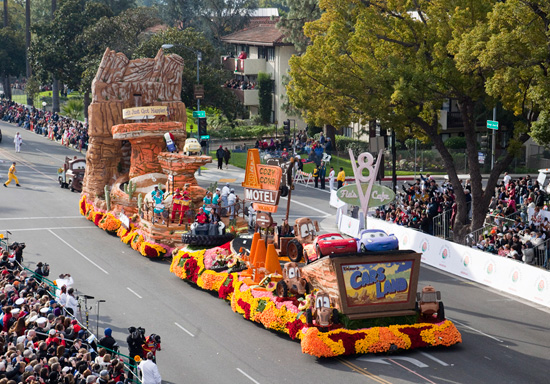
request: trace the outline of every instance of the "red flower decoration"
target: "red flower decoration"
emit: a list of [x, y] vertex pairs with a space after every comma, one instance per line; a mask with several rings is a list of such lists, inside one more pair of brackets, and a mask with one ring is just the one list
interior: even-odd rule
[[185, 262], [184, 267], [187, 277], [187, 279], [195, 283], [197, 282], [199, 269], [197, 261], [193, 258], [190, 258]]
[[408, 335], [411, 341], [411, 348], [416, 348], [420, 347], [431, 346], [423, 340], [420, 334], [421, 332], [422, 331], [431, 328], [428, 326], [418, 328], [412, 327], [400, 327], [399, 330], [400, 332], [405, 334]]
[[330, 334], [328, 336], [332, 341], [337, 342], [341, 340], [343, 344], [345, 350], [344, 355], [350, 355], [356, 353], [355, 342], [366, 337], [366, 334], [362, 332], [353, 333], [341, 332]]
[[287, 322], [287, 324], [286, 325], [289, 331], [289, 335], [292, 340], [296, 339], [297, 334], [301, 331], [301, 329], [305, 327], [305, 324], [299, 319], [294, 320], [296, 321], [291, 322]]
[[245, 317], [248, 321], [250, 318], [250, 313], [251, 305], [248, 303], [247, 303], [241, 299], [240, 298], [237, 302], [237, 303], [245, 312]]

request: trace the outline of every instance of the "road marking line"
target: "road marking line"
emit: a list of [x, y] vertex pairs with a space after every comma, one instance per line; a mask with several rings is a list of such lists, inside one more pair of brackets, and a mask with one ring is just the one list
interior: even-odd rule
[[68, 230], [69, 229], [87, 229], [98, 228], [94, 226], [89, 226], [83, 227], [85, 226], [81, 227], [50, 227], [32, 228], [12, 229], [4, 229], [0, 230], [1, 231], [9, 230], [10, 232], [27, 231], [33, 231], [48, 230], [48, 231], [60, 229]]
[[389, 359], [390, 361], [406, 370], [423, 379], [432, 384], [436, 384], [436, 383], [421, 375], [415, 371], [408, 368], [401, 364], [397, 362], [392, 359]]
[[238, 371], [246, 377], [253, 382], [257, 384], [259, 384], [259, 382], [257, 381], [245, 372], [239, 368], [236, 368], [237, 370]]
[[192, 337], [196, 337], [194, 335], [182, 326], [176, 322], [174, 324], [188, 334]]
[[51, 155], [46, 152], [36, 148], [35, 150], [44, 154], [47, 156], [52, 158], [59, 162], [64, 163], [64, 160], [61, 160]]
[[64, 243], [78, 254], [102, 271], [106, 274], [108, 275], [109, 274], [108, 272], [93, 261], [79, 251], [63, 239], [52, 231], [53, 230], [48, 229], [48, 231]]
[[340, 357], [337, 358], [340, 362], [348, 367], [354, 371], [363, 375], [381, 384], [392, 384], [392, 383], [370, 372], [363, 368], [356, 365], [355, 364]]
[[51, 180], [57, 181], [57, 178], [52, 177], [40, 171], [33, 166], [33, 163], [30, 162], [7, 154], [7, 158], [11, 157], [11, 161], [14, 161], [27, 167], [34, 170], [36, 172]]
[[81, 215], [79, 216], [69, 216], [49, 217], [26, 217], [6, 218], [0, 218], [0, 221], [15, 220], [30, 220], [49, 219], [65, 219], [80, 218], [84, 217]]
[[430, 354], [423, 352], [421, 352], [419, 353], [426, 357], [438, 363], [443, 366], [448, 366], [450, 365], [441, 360], [435, 357], [430, 355]]
[[142, 299], [142, 297], [134, 291], [128, 287], [127, 288], [128, 290], [139, 298]]
[[[291, 204], [297, 204], [305, 207], [310, 209], [321, 213], [324, 214], [324, 217], [328, 217], [331, 216], [330, 214], [324, 211], [318, 209], [306, 204], [300, 202], [292, 199]], [[285, 197], [281, 197], [281, 200], [287, 200], [287, 198]]]
[[501, 343], [505, 342], [493, 336], [487, 334], [481, 331], [471, 327], [458, 321], [447, 318], [449, 320], [462, 326], [472, 330], [480, 334], [495, 340]]

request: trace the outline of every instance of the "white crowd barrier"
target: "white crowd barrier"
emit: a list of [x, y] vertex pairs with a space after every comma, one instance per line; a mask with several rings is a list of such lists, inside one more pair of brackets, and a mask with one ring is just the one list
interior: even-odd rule
[[422, 254], [421, 261], [436, 268], [464, 278], [525, 299], [550, 308], [550, 271], [532, 266], [513, 260], [454, 243], [429, 235], [425, 233], [383, 221], [369, 216], [366, 222], [366, 227], [385, 230], [388, 234], [395, 234], [399, 241], [400, 249], [411, 249]]

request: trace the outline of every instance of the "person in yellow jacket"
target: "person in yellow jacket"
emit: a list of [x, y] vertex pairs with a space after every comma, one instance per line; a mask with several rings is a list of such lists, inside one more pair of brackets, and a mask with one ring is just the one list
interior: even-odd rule
[[341, 166], [337, 178], [337, 189], [340, 189], [345, 181], [345, 176], [346, 178], [345, 172]]
[[317, 165], [315, 165], [312, 175], [314, 179], [315, 188], [318, 188], [319, 176], [319, 170]]
[[15, 165], [16, 167], [16, 162], [13, 162], [12, 166], [9, 168], [8, 175], [8, 180], [5, 184], [4, 182], [4, 187], [8, 187], [6, 186], [11, 183], [12, 180], [15, 180], [17, 188], [22, 186], [19, 183], [17, 176], [15, 175], [16, 171]]

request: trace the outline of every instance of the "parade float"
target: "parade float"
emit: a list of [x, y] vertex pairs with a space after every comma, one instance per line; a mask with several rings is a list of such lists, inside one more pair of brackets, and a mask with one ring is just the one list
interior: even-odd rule
[[[79, 207], [81, 215], [148, 258], [173, 257], [169, 272], [205, 290], [216, 292], [220, 298], [229, 302], [232, 310], [248, 320], [262, 324], [268, 329], [287, 334], [291, 339], [300, 341], [303, 352], [319, 357], [330, 357], [353, 354], [388, 352], [433, 346], [450, 346], [461, 342], [461, 335], [451, 321], [444, 319], [440, 296], [430, 290], [417, 294], [420, 255], [412, 251], [364, 252], [367, 248], [347, 246], [345, 253], [332, 252], [339, 246], [325, 241], [341, 241], [336, 238], [316, 240], [318, 225], [304, 218], [291, 227], [287, 225], [278, 232], [272, 216], [277, 210], [280, 196], [287, 196], [287, 220], [293, 187], [290, 168], [275, 164], [261, 164], [258, 151], [249, 151], [244, 182], [245, 197], [257, 213], [257, 225], [265, 236], [255, 233], [248, 248], [236, 247], [237, 241], [208, 249], [193, 249], [182, 243], [182, 235], [192, 222], [185, 217], [157, 212], [158, 207], [150, 202], [152, 192], [161, 189], [169, 196], [177, 196], [177, 188], [185, 189], [189, 204], [201, 205], [206, 190], [198, 185], [193, 173], [201, 166], [211, 161], [211, 157], [182, 151], [186, 143], [186, 110], [180, 98], [183, 61], [178, 55], [165, 56], [161, 49], [154, 59], [128, 60], [124, 55], [107, 49], [92, 85], [93, 96], [89, 111], [89, 145]], [[366, 215], [373, 179], [361, 176], [363, 168], [368, 167], [369, 177], [378, 171], [372, 168], [372, 155], [362, 154], [358, 166], [353, 162], [361, 204]], [[281, 267], [281, 257], [291, 256], [292, 261], [301, 261], [303, 247], [307, 247], [307, 266], [292, 262]], [[369, 181], [365, 191], [360, 184]], [[165, 204], [173, 204], [168, 197]]]

